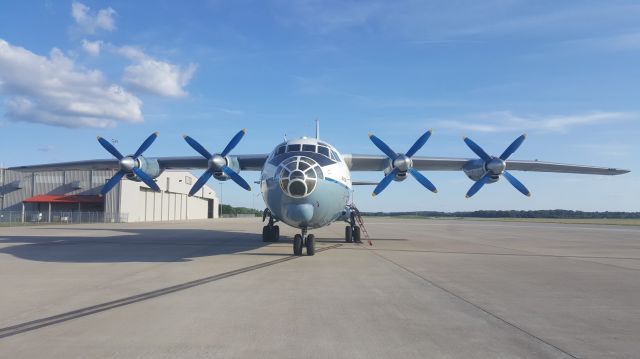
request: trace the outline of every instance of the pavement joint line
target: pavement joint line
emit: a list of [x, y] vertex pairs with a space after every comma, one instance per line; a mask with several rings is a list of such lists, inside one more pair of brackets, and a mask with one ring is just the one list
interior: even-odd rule
[[[289, 255], [285, 257], [230, 271], [194, 280], [180, 284], [143, 293], [75, 310], [3, 328], [0, 328], [0, 339], [64, 322], [132, 304], [202, 285], [223, 279], [288, 261], [299, 258], [302, 256]], [[339, 247], [341, 244], [334, 245], [317, 249], [315, 253], [318, 253]]]
[[528, 331], [509, 321], [486, 309], [479, 305], [474, 303], [460, 295], [453, 292], [442, 286], [437, 284], [416, 272], [376, 252], [376, 249], [372, 249], [371, 252], [380, 258], [392, 264], [429, 284], [434, 287], [439, 289], [452, 296], [470, 305], [488, 315], [527, 335], [544, 344], [574, 359], [579, 359], [581, 358], [557, 346]]

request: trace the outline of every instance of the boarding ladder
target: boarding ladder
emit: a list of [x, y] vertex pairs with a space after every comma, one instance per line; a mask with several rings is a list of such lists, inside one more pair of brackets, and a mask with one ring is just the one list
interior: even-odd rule
[[361, 233], [363, 233], [369, 245], [372, 246], [372, 242], [368, 233], [365, 227], [364, 222], [362, 216], [360, 212], [355, 206], [355, 205], [351, 204], [350, 207], [354, 214], [357, 223], [361, 229]]

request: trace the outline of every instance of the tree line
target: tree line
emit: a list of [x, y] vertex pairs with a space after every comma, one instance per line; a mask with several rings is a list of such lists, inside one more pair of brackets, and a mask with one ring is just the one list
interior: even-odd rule
[[558, 209], [551, 210], [485, 210], [452, 212], [426, 211], [394, 212], [362, 212], [363, 215], [370, 216], [409, 216], [432, 217], [463, 217], [486, 218], [548, 218], [571, 219], [586, 219], [601, 218], [624, 219], [636, 219], [640, 218], [640, 212], [620, 212], [616, 211], [592, 212]]

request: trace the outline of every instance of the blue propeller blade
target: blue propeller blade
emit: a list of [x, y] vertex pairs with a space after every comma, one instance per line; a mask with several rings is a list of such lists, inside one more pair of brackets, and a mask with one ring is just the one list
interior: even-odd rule
[[140, 146], [137, 151], [136, 151], [132, 157], [136, 158], [140, 156], [143, 152], [147, 150], [156, 139], [158, 136], [158, 132], [155, 132], [149, 136]]
[[390, 183], [395, 177], [399, 171], [397, 168], [395, 168], [381, 180], [375, 188], [372, 194], [374, 196], [375, 196], [382, 192]]
[[486, 162], [491, 160], [492, 158], [478, 145], [473, 141], [467, 137], [466, 138], [465, 136], [464, 141], [473, 152]]
[[507, 160], [520, 146], [526, 138], [526, 134], [523, 134], [513, 141], [509, 147], [500, 155], [500, 159], [505, 160]]
[[508, 181], [520, 192], [525, 195], [530, 197], [531, 195], [530, 191], [518, 180], [512, 175], [507, 171], [503, 172], [503, 174]]
[[243, 178], [232, 169], [228, 166], [224, 166], [222, 169], [224, 173], [228, 175], [233, 181], [245, 189], [249, 191], [251, 191], [251, 187], [250, 186]]
[[210, 159], [212, 156], [207, 150], [194, 139], [189, 136], [185, 135], [183, 137], [188, 144], [195, 150], [207, 159]]
[[438, 191], [434, 185], [423, 175], [420, 172], [414, 168], [410, 168], [409, 171], [418, 182], [419, 182], [425, 187], [436, 194]]
[[432, 133], [432, 130], [430, 130], [425, 133], [413, 144], [411, 148], [407, 151], [406, 156], [410, 158], [419, 150], [420, 150], [430, 137]]
[[160, 190], [160, 189], [154, 180], [142, 170], [136, 167], [132, 169], [136, 176], [139, 178], [152, 189], [157, 192], [161, 191]]
[[492, 173], [488, 172], [486, 174], [473, 184], [469, 190], [466, 195], [467, 198], [469, 198], [476, 194], [486, 183], [488, 179], [491, 174]]
[[113, 187], [117, 185], [125, 174], [125, 172], [121, 170], [117, 172], [116, 173], [112, 178], [104, 185], [100, 192], [100, 195], [103, 196], [107, 194]]
[[226, 157], [231, 150], [236, 147], [245, 134], [246, 133], [246, 129], [242, 129], [233, 137], [224, 149], [220, 154], [222, 157]]
[[377, 147], [384, 153], [392, 160], [395, 160], [397, 157], [397, 153], [394, 151], [380, 139], [371, 133], [369, 136], [371, 141], [373, 142], [376, 147]]
[[203, 174], [197, 181], [193, 186], [189, 192], [189, 196], [192, 196], [202, 188], [206, 182], [210, 179], [213, 174], [212, 170], [208, 168], [208, 170], [203, 173]]
[[98, 141], [102, 146], [104, 148], [116, 158], [120, 160], [124, 157], [110, 142], [99, 136], [97, 138]]

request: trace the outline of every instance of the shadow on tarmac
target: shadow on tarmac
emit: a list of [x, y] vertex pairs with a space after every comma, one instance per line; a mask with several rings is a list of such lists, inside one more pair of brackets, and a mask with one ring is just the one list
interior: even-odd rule
[[[257, 249], [270, 244], [261, 241], [261, 234], [229, 231], [177, 229], [128, 229], [115, 231], [119, 234], [99, 237], [84, 234], [76, 236], [1, 236], [0, 244], [5, 245], [12, 243], [17, 244], [0, 248], [0, 253], [7, 254], [20, 258], [35, 261], [73, 263], [113, 263], [136, 262], [186, 262], [198, 257], [235, 254]], [[102, 228], [98, 229], [86, 228], [78, 229], [64, 228], [64, 230], [91, 231], [114, 231]], [[280, 255], [290, 255], [291, 250], [289, 246], [282, 246]], [[279, 243], [292, 243], [290, 238], [282, 236]]]

